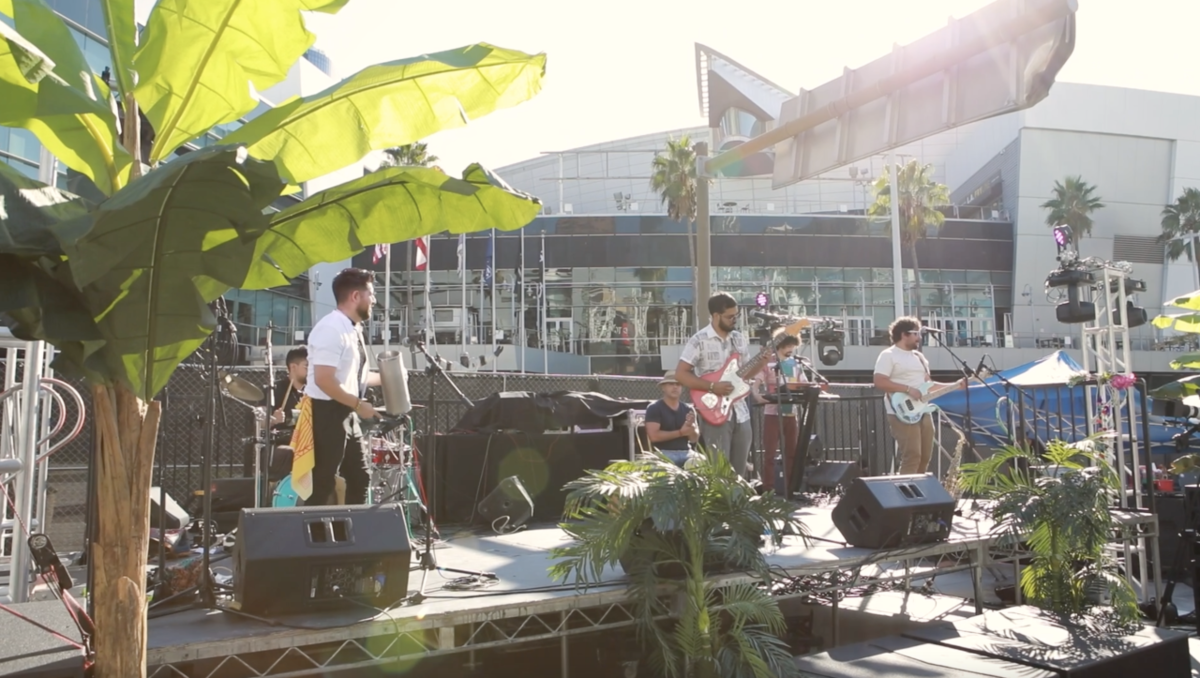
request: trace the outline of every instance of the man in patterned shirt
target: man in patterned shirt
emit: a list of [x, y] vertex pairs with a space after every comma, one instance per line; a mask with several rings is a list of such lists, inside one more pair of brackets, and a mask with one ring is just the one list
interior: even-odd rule
[[[712, 322], [692, 336], [684, 348], [674, 377], [695, 394], [708, 391], [724, 396], [732, 392], [734, 386], [728, 382], [709, 383], [699, 377], [720, 370], [732, 355], [737, 355], [740, 363], [746, 359], [749, 343], [745, 335], [735, 329], [738, 316], [737, 302], [730, 294], [721, 292], [714, 295], [707, 301]], [[743, 398], [734, 404], [733, 416], [720, 426], [715, 426], [698, 417], [703, 445], [719, 449], [727, 455], [735, 471], [746, 477], [752, 436], [748, 405]]]

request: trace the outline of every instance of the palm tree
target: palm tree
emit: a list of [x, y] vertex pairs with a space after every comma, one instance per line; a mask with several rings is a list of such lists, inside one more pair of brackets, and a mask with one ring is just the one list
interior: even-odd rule
[[1163, 209], [1161, 222], [1162, 232], [1158, 239], [1165, 244], [1167, 258], [1173, 262], [1186, 255], [1189, 261], [1194, 262], [1200, 271], [1200, 252], [1197, 248], [1200, 237], [1200, 190], [1190, 187], [1184, 189], [1183, 193], [1174, 204], [1168, 205]]
[[[937, 182], [932, 178], [933, 166], [913, 160], [902, 166], [897, 166], [897, 180], [900, 196], [899, 212], [901, 246], [907, 250], [914, 274], [914, 288], [916, 303], [914, 314], [919, 318], [921, 311], [921, 300], [920, 271], [916, 243], [925, 238], [929, 227], [940, 228], [945, 220], [945, 215], [936, 208], [950, 204], [948, 189], [946, 185]], [[868, 216], [879, 218], [890, 218], [892, 206], [890, 171], [885, 171], [874, 184], [875, 201], [867, 210]]]
[[383, 150], [384, 156], [381, 166], [409, 166], [428, 167], [440, 160], [437, 156], [428, 154], [428, 148], [426, 143], [418, 141], [410, 144], [389, 148]]
[[1054, 197], [1039, 206], [1050, 211], [1046, 218], [1046, 224], [1052, 228], [1064, 224], [1070, 227], [1072, 236], [1072, 245], [1077, 251], [1080, 239], [1085, 235], [1090, 236], [1094, 221], [1089, 214], [1106, 206], [1101, 203], [1101, 198], [1092, 194], [1097, 189], [1083, 181], [1080, 176], [1068, 177], [1062, 182], [1056, 181], [1053, 191]]
[[[695, 295], [696, 246], [692, 229], [698, 214], [696, 153], [687, 135], [683, 135], [679, 140], [668, 139], [665, 152], [657, 155], [652, 162], [651, 188], [660, 195], [667, 208], [668, 218], [684, 222], [687, 229], [690, 263], [693, 273], [693, 295]], [[699, 309], [702, 300], [694, 299], [694, 307]]]

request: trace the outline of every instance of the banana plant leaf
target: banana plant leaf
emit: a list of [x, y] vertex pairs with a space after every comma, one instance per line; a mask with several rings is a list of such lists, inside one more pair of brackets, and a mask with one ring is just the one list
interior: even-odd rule
[[1185, 354], [1170, 362], [1170, 367], [1177, 370], [1182, 369], [1189, 369], [1200, 370], [1200, 353], [1194, 352]]
[[115, 117], [108, 88], [91, 70], [63, 21], [40, 0], [0, 0], [0, 9], [12, 16], [17, 34], [44, 53], [55, 65], [54, 75], [30, 84], [7, 41], [0, 41], [0, 116], [0, 126], [22, 127], [31, 131], [65, 165], [89, 177], [103, 193], [110, 194], [126, 179], [132, 159], [118, 142]]
[[246, 143], [253, 157], [275, 161], [282, 176], [291, 184], [304, 182], [355, 163], [371, 151], [408, 144], [442, 130], [464, 126], [469, 121], [528, 100], [540, 91], [545, 71], [545, 54], [532, 55], [481, 43], [458, 49], [371, 66], [316, 95], [292, 99], [261, 115], [227, 137], [226, 143]]
[[1188, 313], [1177, 315], [1161, 315], [1157, 316], [1152, 320], [1152, 324], [1159, 329], [1172, 329], [1183, 332], [1196, 333], [1200, 333], [1200, 313]]
[[29, 84], [36, 84], [46, 77], [58, 77], [53, 75], [54, 62], [34, 45], [25, 39], [6, 23], [0, 21], [0, 39], [6, 46], [8, 51], [15, 60], [18, 70]]
[[1191, 293], [1177, 297], [1167, 302], [1166, 305], [1179, 307], [1195, 311], [1200, 311], [1200, 289]]
[[335, 13], [349, 0], [160, 0], [151, 11], [142, 43], [134, 54], [133, 65], [139, 76], [134, 95], [157, 133], [150, 157], [151, 165], [163, 161], [179, 146], [208, 132], [211, 127], [237, 120], [254, 109], [258, 102], [251, 94], [251, 86], [260, 93], [283, 80], [294, 63], [312, 46], [316, 37], [305, 28], [301, 10]]
[[103, 10], [105, 26], [113, 72], [117, 83], [118, 89], [123, 99], [134, 90], [133, 60], [135, 49], [136, 30], [135, 25], [135, 0], [98, 0]]
[[1188, 397], [1200, 395], [1200, 375], [1190, 375], [1164, 385], [1150, 391], [1148, 395], [1156, 399], [1171, 400], [1181, 400]]
[[[82, 216], [54, 224], [49, 216], [27, 230], [46, 230], [57, 240], [65, 257], [42, 257], [37, 269], [13, 266], [6, 274], [22, 284], [6, 285], [0, 297], [0, 310], [16, 320], [19, 336], [43, 338], [64, 349], [66, 364], [92, 378], [124, 380], [142, 399], [157, 395], [179, 362], [196, 350], [215, 326], [209, 303], [232, 288], [257, 289], [277, 285], [317, 263], [343, 260], [369, 246], [441, 231], [513, 230], [530, 222], [541, 207], [536, 199], [508, 188], [501, 180], [475, 164], [458, 180], [428, 168], [391, 168], [325, 191], [270, 217], [263, 213], [285, 186], [272, 163], [249, 158], [244, 147], [217, 146], [190, 153], [147, 174]], [[32, 247], [0, 241], [0, 253], [30, 264]], [[55, 324], [37, 309], [75, 308], [75, 313], [56, 312]], [[36, 236], [16, 229], [21, 243], [38, 242]]]
[[438, 169], [415, 167], [385, 168], [319, 193], [273, 216], [270, 231], [257, 241], [256, 259], [272, 265], [257, 266], [242, 286], [246, 289], [263, 289], [278, 286], [314, 265], [313, 254], [319, 252], [322, 261], [346, 260], [371, 244], [399, 242], [447, 230], [453, 233], [477, 232], [493, 228], [506, 232], [527, 225], [542, 208], [539, 199], [509, 187], [502, 179], [475, 163], [465, 169], [462, 179], [451, 178]]
[[97, 352], [104, 344], [103, 336], [93, 319], [92, 314], [70, 282], [69, 264], [61, 259], [44, 258], [33, 260], [11, 254], [0, 254], [0, 313], [7, 313], [14, 321], [14, 335], [21, 339], [52, 341], [60, 350], [54, 366], [68, 373], [104, 378], [107, 371]]
[[48, 256], [61, 256], [63, 252], [51, 229], [58, 222], [76, 218], [86, 214], [88, 207], [85, 201], [71, 194], [30, 179], [8, 165], [0, 163], [0, 251], [27, 257]]

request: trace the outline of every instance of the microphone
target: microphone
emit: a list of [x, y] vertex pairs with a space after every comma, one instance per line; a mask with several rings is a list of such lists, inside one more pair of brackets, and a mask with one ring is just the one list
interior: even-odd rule
[[800, 356], [797, 359], [802, 365], [806, 367], [813, 376], [821, 383], [826, 384], [830, 383], [827, 378], [820, 374], [812, 364], [808, 358]]
[[753, 311], [752, 316], [758, 319], [777, 322], [782, 322], [790, 319], [790, 316], [787, 316], [770, 313], [763, 311]]
[[992, 372], [986, 367], [986, 361], [989, 356], [986, 353], [980, 360], [978, 365], [972, 374], [977, 377], [984, 378]]
[[935, 328], [923, 327], [921, 331], [925, 333], [938, 334], [942, 334], [943, 330]]

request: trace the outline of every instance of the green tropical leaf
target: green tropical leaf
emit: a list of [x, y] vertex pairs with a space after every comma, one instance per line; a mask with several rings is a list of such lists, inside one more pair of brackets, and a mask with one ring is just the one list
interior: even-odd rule
[[81, 290], [107, 343], [104, 351], [111, 374], [120, 375], [142, 399], [152, 398], [163, 387], [176, 365], [199, 346], [215, 324], [207, 303], [245, 279], [254, 259], [254, 240], [270, 226], [263, 211], [284, 187], [272, 165], [247, 158], [241, 148], [216, 147], [197, 151], [159, 167], [100, 205], [96, 211], [60, 227], [58, 235], [73, 267], [74, 284]]
[[1190, 375], [1164, 385], [1150, 391], [1148, 395], [1153, 398], [1168, 400], [1179, 400], [1200, 394], [1200, 375]]
[[4, 22], [0, 22], [0, 38], [7, 46], [8, 51], [14, 59], [19, 72], [29, 84], [36, 84], [48, 76], [53, 77], [54, 63], [49, 57]]
[[28, 257], [43, 256], [61, 256], [62, 249], [52, 230], [55, 224], [84, 215], [88, 208], [83, 200], [71, 194], [30, 179], [8, 165], [0, 163], [0, 252]]
[[345, 260], [372, 244], [398, 242], [448, 230], [453, 233], [475, 232], [495, 228], [506, 232], [527, 225], [542, 208], [538, 199], [508, 187], [500, 178], [474, 163], [464, 173], [463, 180], [450, 177], [436, 169], [415, 167], [386, 168], [319, 193], [272, 216], [270, 231], [258, 240], [256, 260], [270, 262], [273, 266], [258, 266], [239, 287], [246, 289], [264, 289], [281, 285], [316, 263]]
[[11, 10], [17, 32], [26, 40], [42, 51], [55, 65], [54, 77], [45, 77], [35, 84], [28, 82], [7, 41], [0, 41], [0, 108], [0, 126], [21, 127], [32, 131], [47, 149], [67, 166], [88, 176], [105, 195], [114, 192], [128, 176], [131, 158], [118, 141], [115, 120], [108, 89], [98, 77], [91, 72], [69, 30], [59, 17], [40, 0], [5, 0]]
[[139, 76], [134, 95], [157, 133], [149, 162], [158, 163], [183, 144], [202, 135], [216, 125], [233, 122], [253, 110], [258, 103], [251, 93], [251, 86], [260, 93], [283, 80], [292, 66], [316, 39], [304, 26], [301, 10], [335, 13], [346, 0], [207, 0], [198, 3], [185, 0], [160, 0], [152, 9], [142, 41], [132, 61]]
[[69, 273], [65, 262], [55, 264], [46, 258], [38, 262], [11, 254], [0, 254], [0, 311], [15, 321], [13, 331], [15, 336], [28, 340], [53, 340], [59, 351], [54, 367], [73, 375], [97, 377], [105, 368], [96, 353], [104, 344], [102, 336], [81, 296], [69, 283]]
[[133, 61], [136, 44], [135, 7], [135, 0], [99, 0], [103, 9], [105, 25], [112, 67], [122, 100], [134, 90]]
[[1200, 352], [1189, 352], [1173, 360], [1169, 363], [1171, 368], [1176, 370], [1185, 369], [1200, 370]]
[[1159, 329], [1174, 329], [1181, 332], [1200, 333], [1200, 313], [1190, 313], [1178, 315], [1161, 315], [1156, 317], [1152, 320], [1152, 324]]
[[545, 54], [533, 55], [480, 43], [458, 49], [371, 66], [320, 93], [290, 100], [254, 119], [227, 137], [227, 143], [246, 143], [253, 157], [276, 161], [281, 175], [294, 185], [350, 165], [372, 151], [412, 143], [438, 131], [463, 126], [469, 121], [531, 99], [541, 88], [546, 62]]
[[1167, 305], [1196, 311], [1200, 311], [1200, 289], [1191, 293], [1177, 297], [1167, 302]]

